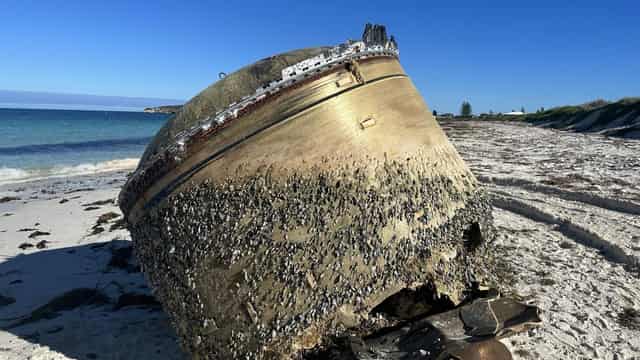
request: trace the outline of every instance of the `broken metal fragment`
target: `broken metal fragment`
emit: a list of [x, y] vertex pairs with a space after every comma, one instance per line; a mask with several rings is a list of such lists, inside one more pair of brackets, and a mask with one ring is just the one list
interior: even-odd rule
[[364, 337], [351, 336], [335, 340], [327, 347], [306, 353], [303, 358], [309, 360], [321, 359], [330, 355], [335, 359], [356, 360], [408, 360], [412, 359], [433, 360], [451, 359], [470, 360], [507, 360], [512, 359], [510, 352], [498, 339], [502, 337], [511, 335], [540, 325], [539, 310], [535, 307], [519, 303], [509, 298], [482, 298], [461, 307], [424, 318], [407, 322], [402, 325], [380, 330], [375, 334]]

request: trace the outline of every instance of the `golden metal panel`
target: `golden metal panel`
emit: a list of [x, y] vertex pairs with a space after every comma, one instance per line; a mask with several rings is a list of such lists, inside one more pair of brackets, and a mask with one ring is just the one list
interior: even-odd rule
[[[146, 203], [158, 196], [161, 191], [170, 192], [175, 183], [208, 178], [212, 180], [224, 178], [240, 165], [253, 168], [271, 163], [279, 159], [278, 165], [300, 166], [300, 163], [313, 164], [323, 157], [335, 153], [326, 146], [331, 146], [342, 153], [357, 156], [361, 154], [374, 154], [381, 149], [390, 154], [404, 149], [414, 151], [420, 146], [433, 146], [432, 153], [446, 152], [457, 155], [431, 115], [426, 105], [397, 60], [389, 57], [366, 59], [358, 65], [358, 69], [368, 83], [362, 84], [353, 81], [349, 84], [344, 83], [344, 78], [351, 78], [351, 73], [345, 68], [341, 68], [293, 89], [289, 93], [263, 105], [235, 121], [229, 126], [211, 137], [181, 164], [154, 184], [145, 192], [132, 211], [133, 219]], [[291, 122], [295, 120], [305, 122], [298, 130], [293, 124], [291, 129], [284, 130], [285, 136], [271, 142], [274, 146], [258, 141], [262, 137], [285, 125], [278, 122]], [[376, 113], [376, 123], [380, 123], [375, 132], [368, 131], [366, 135], [357, 131], [361, 121]], [[213, 161], [203, 175], [190, 174], [211, 156], [228, 147], [234, 147]], [[252, 148], [257, 154], [248, 155], [236, 151], [248, 143], [256, 142]], [[318, 148], [303, 145], [317, 145], [313, 139], [317, 139], [325, 145]], [[335, 83], [343, 81], [344, 86], [336, 87]], [[262, 130], [266, 133], [252, 135]], [[444, 149], [438, 149], [442, 142]], [[358, 148], [366, 145], [369, 149]], [[267, 158], [259, 155], [266, 154]]]

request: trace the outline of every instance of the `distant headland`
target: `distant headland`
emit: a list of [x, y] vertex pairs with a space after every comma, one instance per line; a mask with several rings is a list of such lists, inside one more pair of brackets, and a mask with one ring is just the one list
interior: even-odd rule
[[11, 108], [59, 109], [76, 110], [105, 110], [128, 111], [141, 111], [146, 108], [151, 107], [162, 107], [163, 104], [180, 104], [184, 100], [140, 97], [108, 96], [98, 95], [80, 94], [45, 92], [21, 91], [0, 89], [0, 107]]
[[145, 108], [143, 112], [150, 113], [157, 113], [174, 114], [181, 110], [181, 109], [183, 105], [163, 105], [165, 106], [149, 107]]

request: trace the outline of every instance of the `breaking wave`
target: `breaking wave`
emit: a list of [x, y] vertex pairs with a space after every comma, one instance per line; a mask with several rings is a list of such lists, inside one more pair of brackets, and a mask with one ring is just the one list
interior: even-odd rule
[[95, 163], [88, 163], [70, 166], [54, 166], [49, 168], [27, 169], [23, 169], [4, 167], [0, 167], [0, 185], [50, 178], [75, 176], [82, 175], [87, 175], [122, 170], [133, 170], [138, 165], [139, 158], [128, 158], [126, 159], [118, 159]]

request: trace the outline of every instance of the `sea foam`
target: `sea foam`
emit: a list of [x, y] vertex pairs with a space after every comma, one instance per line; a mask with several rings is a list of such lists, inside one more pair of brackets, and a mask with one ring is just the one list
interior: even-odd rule
[[135, 158], [128, 158], [124, 159], [117, 159], [94, 163], [88, 163], [69, 166], [56, 166], [48, 168], [24, 169], [4, 167], [0, 167], [0, 185], [52, 178], [85, 175], [90, 175], [99, 173], [123, 170], [132, 170], [137, 166], [139, 159]]

